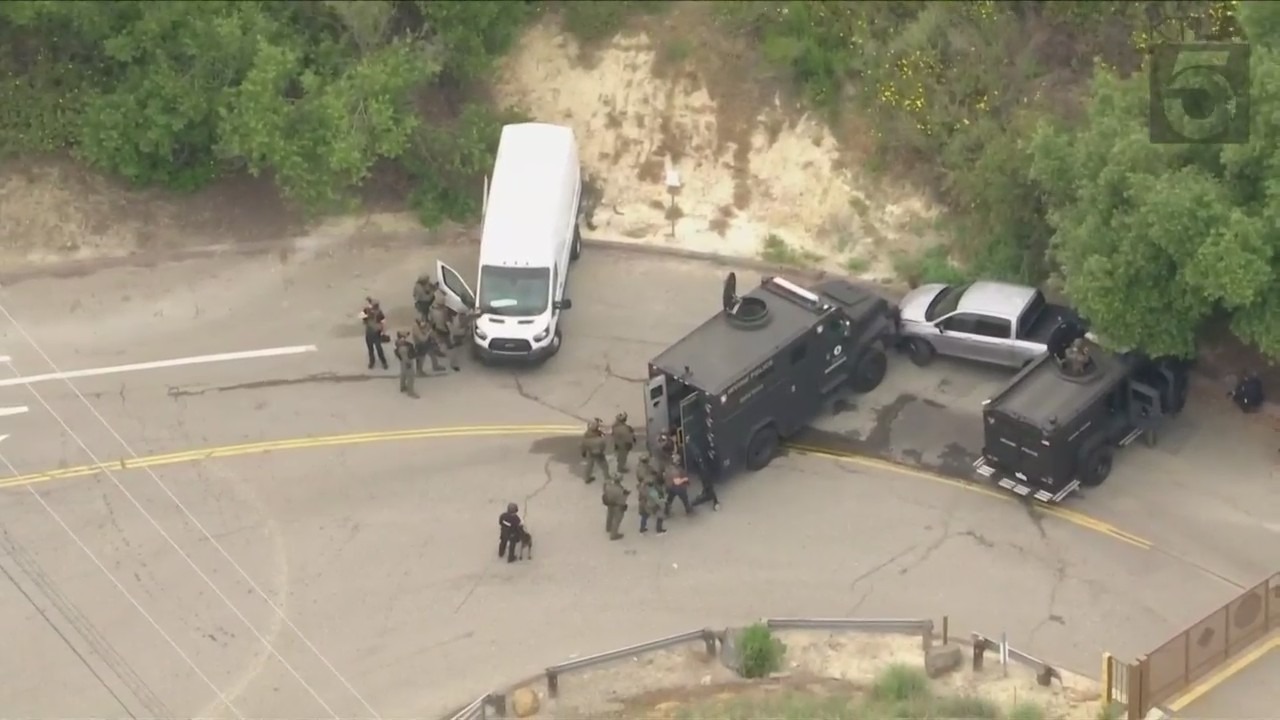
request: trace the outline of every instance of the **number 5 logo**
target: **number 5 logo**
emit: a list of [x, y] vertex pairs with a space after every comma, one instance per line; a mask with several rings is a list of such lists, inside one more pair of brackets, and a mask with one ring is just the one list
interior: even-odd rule
[[1250, 128], [1249, 45], [1241, 43], [1181, 43], [1156, 45], [1152, 49], [1150, 72], [1150, 138], [1152, 143], [1171, 144], [1240, 144], [1248, 141]]

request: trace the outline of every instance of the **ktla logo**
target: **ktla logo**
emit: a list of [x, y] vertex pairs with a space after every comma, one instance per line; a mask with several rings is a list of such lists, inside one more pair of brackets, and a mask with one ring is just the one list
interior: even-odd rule
[[1249, 45], [1240, 43], [1178, 43], [1157, 45], [1152, 48], [1150, 75], [1150, 137], [1152, 142], [1170, 144], [1239, 144], [1248, 142], [1250, 128]]
[[1179, 18], [1158, 18], [1152, 22], [1152, 39], [1157, 42], [1151, 47], [1150, 66], [1150, 138], [1153, 143], [1176, 144], [1240, 144], [1248, 141], [1250, 129], [1250, 46], [1244, 43], [1226, 42], [1185, 42], [1189, 38], [1205, 36], [1203, 24]]

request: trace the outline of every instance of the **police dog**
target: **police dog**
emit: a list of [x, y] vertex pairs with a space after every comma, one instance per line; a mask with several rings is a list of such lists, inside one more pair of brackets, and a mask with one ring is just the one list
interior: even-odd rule
[[518, 529], [519, 534], [517, 539], [518, 543], [518, 559], [532, 559], [533, 543], [533, 538], [526, 525]]

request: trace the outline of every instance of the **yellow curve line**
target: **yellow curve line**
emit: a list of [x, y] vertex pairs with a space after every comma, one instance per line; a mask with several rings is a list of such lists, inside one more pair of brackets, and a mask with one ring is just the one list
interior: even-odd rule
[[525, 426], [483, 426], [434, 428], [302, 438], [213, 447], [203, 449], [125, 459], [114, 462], [86, 465], [12, 477], [0, 481], [0, 488], [24, 486], [54, 480], [86, 477], [108, 470], [117, 471], [141, 469], [203, 460], [260, 454], [283, 450], [340, 446], [400, 440], [540, 434], [569, 434], [582, 431], [578, 426], [554, 425], [529, 425]]
[[[978, 485], [900, 464], [850, 453], [836, 452], [826, 449], [803, 445], [787, 445], [792, 449], [807, 455], [818, 456], [927, 480], [1010, 503], [1016, 499], [1010, 495], [992, 490]], [[1043, 513], [1145, 550], [1151, 550], [1154, 546], [1151, 542], [1108, 523], [1081, 513], [1041, 503], [1036, 503], [1038, 509]]]
[[1166, 705], [1169, 709], [1175, 712], [1181, 711], [1212, 690], [1274, 650], [1280, 649], [1280, 636], [1276, 636], [1262, 643], [1253, 649], [1240, 656], [1228, 665], [1194, 686], [1185, 693]]
[[[86, 465], [12, 477], [0, 481], [0, 489], [24, 486], [56, 480], [86, 477], [108, 470], [119, 471], [153, 468], [196, 461], [253, 455], [286, 450], [345, 446], [390, 441], [447, 438], [485, 437], [538, 434], [569, 435], [582, 431], [578, 425], [481, 425], [355, 433], [237, 444], [123, 459], [114, 462]], [[808, 455], [828, 458], [928, 480], [1004, 501], [1013, 501], [1011, 496], [973, 484], [892, 462], [807, 445], [788, 445], [792, 449]], [[1045, 513], [1146, 550], [1153, 548], [1152, 543], [1107, 523], [1077, 512], [1040, 504], [1040, 509]]]

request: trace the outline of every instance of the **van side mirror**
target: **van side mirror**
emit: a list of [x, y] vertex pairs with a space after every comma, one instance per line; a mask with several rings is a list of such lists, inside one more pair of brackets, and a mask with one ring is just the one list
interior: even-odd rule
[[572, 303], [571, 299], [565, 298], [555, 303], [556, 309], [563, 310], [567, 310], [572, 308]]

